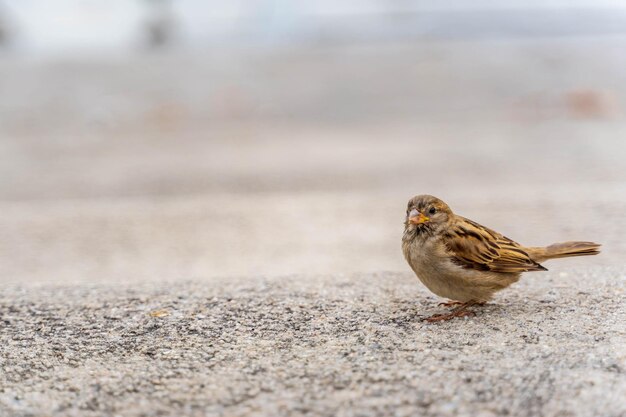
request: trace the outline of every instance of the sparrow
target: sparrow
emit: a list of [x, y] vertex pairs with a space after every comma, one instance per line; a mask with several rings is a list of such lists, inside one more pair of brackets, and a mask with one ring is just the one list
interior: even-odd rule
[[439, 304], [449, 307], [456, 306], [450, 313], [432, 316], [424, 319], [429, 322], [443, 321], [475, 314], [466, 308], [476, 305], [482, 305], [491, 299], [495, 293], [518, 281], [522, 272], [548, 271], [541, 263], [550, 259], [598, 254], [601, 245], [592, 242], [574, 241], [553, 244], [546, 247], [525, 247], [501, 234], [464, 217], [455, 214], [445, 202], [431, 195], [419, 195], [410, 199], [407, 206], [402, 243], [403, 254], [409, 265], [423, 284], [436, 295], [447, 298], [453, 301]]

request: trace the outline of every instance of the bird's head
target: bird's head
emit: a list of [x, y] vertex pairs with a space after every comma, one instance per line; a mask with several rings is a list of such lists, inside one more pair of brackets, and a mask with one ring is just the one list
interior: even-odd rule
[[405, 221], [405, 231], [413, 234], [423, 232], [427, 232], [433, 234], [447, 225], [452, 218], [453, 214], [451, 210], [447, 204], [441, 200], [431, 195], [419, 195], [410, 199], [407, 206]]

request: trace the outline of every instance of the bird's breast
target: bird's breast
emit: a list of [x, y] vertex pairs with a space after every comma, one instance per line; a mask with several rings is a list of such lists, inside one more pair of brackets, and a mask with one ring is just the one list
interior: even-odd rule
[[460, 301], [468, 301], [476, 297], [469, 275], [473, 274], [475, 271], [469, 271], [452, 262], [452, 259], [441, 242], [431, 240], [429, 241], [420, 241], [416, 240], [408, 244], [403, 245], [403, 251], [408, 263], [422, 283], [432, 292], [438, 296]]

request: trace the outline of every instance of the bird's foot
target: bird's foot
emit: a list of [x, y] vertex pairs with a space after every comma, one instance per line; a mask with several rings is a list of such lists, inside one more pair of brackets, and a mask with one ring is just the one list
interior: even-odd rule
[[475, 316], [475, 313], [467, 310], [467, 308], [476, 305], [482, 306], [486, 303], [472, 300], [471, 300], [466, 302], [451, 301], [446, 303], [441, 303], [438, 305], [443, 305], [449, 307], [454, 306], [458, 306], [451, 311], [452, 312], [446, 314], [434, 315], [430, 317], [424, 319], [424, 321], [432, 323], [434, 322], [445, 321], [450, 320], [456, 317], [460, 317]]
[[442, 306], [447, 307], [447, 308], [460, 306], [464, 304], [463, 302], [450, 300], [451, 301], [443, 302], [439, 303], [438, 306]]
[[425, 322], [433, 323], [443, 321], [447, 321], [457, 317], [475, 316], [476, 312], [464, 310], [459, 311], [454, 311], [448, 314], [444, 314], [434, 315], [424, 319]]
[[[442, 302], [438, 304], [438, 306], [442, 306], [450, 308], [451, 307], [457, 307], [464, 306], [466, 303], [463, 302], [450, 300], [451, 301], [446, 302]], [[484, 306], [487, 302], [472, 302], [470, 305]]]

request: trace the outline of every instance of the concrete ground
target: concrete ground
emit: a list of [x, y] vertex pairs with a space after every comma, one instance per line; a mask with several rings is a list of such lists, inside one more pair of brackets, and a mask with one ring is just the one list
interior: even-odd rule
[[0, 297], [0, 354], [3, 371], [0, 375], [0, 414], [8, 416], [98, 416], [102, 415], [277, 416], [321, 415], [332, 416], [594, 416], [618, 417], [626, 415], [626, 281], [623, 267], [573, 269], [568, 273], [532, 274], [477, 312], [476, 317], [426, 325], [421, 318], [442, 311], [437, 299], [418, 285], [412, 274], [383, 272], [345, 276], [291, 276], [215, 284], [183, 282], [136, 285], [95, 285], [4, 288]]
[[[146, 56], [97, 62], [0, 60], [0, 326], [0, 416], [163, 416], [310, 415], [347, 416], [392, 415], [626, 417], [626, 239], [626, 180], [624, 39], [563, 39], [551, 41], [448, 43], [300, 50], [265, 56]], [[446, 200], [455, 211], [531, 246], [576, 239], [602, 242], [602, 255], [546, 262], [549, 272], [530, 273], [472, 317], [429, 326], [420, 319], [443, 310], [406, 267], [399, 248], [406, 200], [417, 193], [432, 193]]]

